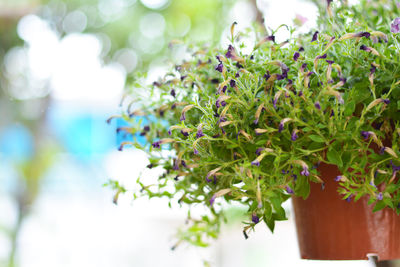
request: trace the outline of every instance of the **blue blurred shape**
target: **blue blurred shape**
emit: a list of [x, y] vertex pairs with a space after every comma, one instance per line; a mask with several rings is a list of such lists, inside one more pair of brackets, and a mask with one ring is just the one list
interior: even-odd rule
[[8, 127], [3, 130], [0, 134], [0, 153], [5, 155], [7, 159], [14, 161], [23, 161], [27, 160], [31, 158], [33, 154], [33, 138], [29, 130], [25, 127], [19, 124], [15, 124]]
[[106, 123], [107, 114], [97, 113], [89, 113], [85, 111], [74, 110], [70, 108], [55, 108], [50, 110], [49, 118], [51, 127], [68, 152], [82, 159], [90, 159], [93, 155], [106, 154], [111, 150], [115, 149], [114, 141], [115, 135], [115, 130]]
[[[130, 133], [125, 132], [127, 131], [121, 131], [117, 133], [117, 146], [119, 146], [122, 142], [129, 141], [133, 141], [133, 135]], [[121, 118], [116, 119], [116, 127], [115, 129], [122, 127], [130, 127], [131, 123], [128, 122]], [[141, 124], [142, 130], [147, 124], [148, 126], [148, 121], [145, 117], [134, 117], [134, 124], [138, 124], [141, 120]], [[138, 133], [135, 133], [135, 136], [136, 140], [140, 145], [145, 146], [147, 142], [145, 136], [141, 136], [139, 131]]]

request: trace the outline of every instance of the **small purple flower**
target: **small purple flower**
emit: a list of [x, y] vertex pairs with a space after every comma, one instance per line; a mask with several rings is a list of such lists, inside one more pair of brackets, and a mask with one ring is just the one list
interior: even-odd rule
[[303, 72], [304, 72], [307, 67], [307, 64], [305, 63], [304, 62], [301, 66], [300, 71]]
[[235, 50], [233, 46], [231, 45], [229, 45], [228, 48], [227, 53], [224, 55], [228, 58], [231, 58], [235, 57]]
[[181, 130], [182, 135], [186, 137], [189, 136], [189, 133], [186, 131]]
[[203, 137], [204, 135], [203, 131], [201, 130], [203, 129], [199, 129], [196, 134], [196, 137], [197, 139]]
[[390, 162], [392, 166], [392, 170], [394, 173], [400, 171], [400, 165], [398, 166], [395, 165], [391, 159]]
[[317, 41], [318, 37], [318, 33], [320, 32], [316, 31], [313, 35], [311, 42]]
[[179, 170], [179, 160], [175, 159], [177, 160], [174, 160], [174, 163], [173, 170]]
[[372, 134], [368, 131], [361, 131], [361, 136], [365, 139], [363, 140], [367, 140], [370, 136]]
[[352, 198], [352, 196], [354, 195], [350, 194], [349, 197], [348, 196], [345, 200], [348, 202], [351, 202]]
[[214, 203], [216, 198], [216, 197], [215, 193], [209, 201], [211, 207], [212, 206], [213, 206]]
[[223, 67], [224, 67], [222, 63], [220, 63], [215, 67], [215, 71], [216, 69], [217, 71], [222, 73], [223, 71]]
[[400, 17], [396, 18], [395, 18], [392, 23], [391, 26], [391, 32], [394, 33], [400, 33]]
[[336, 176], [334, 179], [335, 182], [337, 182], [341, 181], [342, 177], [343, 176], [338, 175], [340, 176]]
[[388, 105], [390, 102], [390, 100], [388, 99], [384, 99], [382, 100], [384, 104]]
[[327, 54], [322, 54], [324, 55], [319, 55], [315, 58], [318, 59], [326, 59], [327, 58]]
[[368, 32], [357, 32], [359, 33], [355, 34], [355, 37], [364, 37], [369, 38], [370, 37], [370, 33]]
[[381, 149], [380, 147], [379, 154], [383, 155], [385, 151], [385, 147], [382, 147]]
[[278, 131], [279, 133], [283, 131], [284, 127], [284, 124], [281, 122], [279, 125]]
[[253, 166], [259, 167], [260, 165], [260, 163], [257, 159], [251, 162], [252, 167]]
[[186, 168], [187, 168], [187, 165], [185, 161], [183, 160], [182, 159], [181, 164], [182, 166]]
[[193, 151], [195, 155], [199, 154], [199, 151], [195, 148], [194, 147]]
[[170, 135], [172, 135], [172, 130], [170, 128], [168, 131], [169, 136]]
[[276, 36], [272, 35], [265, 38], [266, 41], [270, 41], [275, 42], [275, 37]]
[[297, 61], [300, 55], [300, 53], [299, 52], [295, 52], [293, 56], [293, 60], [296, 61]]
[[253, 214], [252, 217], [252, 222], [256, 224], [259, 223], [259, 217], [257, 215]]
[[287, 188], [285, 188], [287, 192], [287, 193], [292, 194], [295, 192], [288, 186], [285, 187]]
[[160, 148], [161, 141], [157, 141], [153, 143], [152, 144], [153, 148]]
[[291, 139], [292, 141], [296, 141], [298, 137], [298, 135], [297, 135], [295, 130], [294, 129], [291, 135]]
[[309, 174], [308, 167], [307, 166], [303, 166], [303, 169], [300, 174], [304, 176], [309, 176], [310, 172]]
[[335, 111], [331, 110], [330, 115], [330, 117], [333, 117], [334, 116], [334, 112]]
[[376, 66], [375, 66], [371, 64], [370, 73], [371, 75], [375, 73], [376, 71]]
[[379, 192], [377, 195], [377, 200], [382, 200], [383, 199], [383, 195], [382, 192]]
[[326, 60], [326, 62], [330, 65], [331, 65], [335, 62], [332, 60]]
[[303, 47], [301, 47], [297, 50], [300, 52], [301, 52], [305, 51]]
[[235, 75], [236, 78], [240, 77], [240, 74], [237, 72]]
[[256, 153], [257, 156], [259, 156], [264, 149], [265, 148], [258, 148], [255, 153]]
[[299, 91], [298, 95], [299, 97], [303, 96], [303, 92], [301, 91]]
[[321, 110], [321, 107], [319, 102], [317, 101], [314, 106], [316, 107], [314, 108], [318, 108], [316, 109]]
[[171, 96], [176, 97], [176, 93], [174, 89], [173, 88], [170, 92]]
[[235, 87], [236, 83], [236, 81], [232, 79], [230, 81], [230, 85], [232, 88]]
[[297, 179], [297, 175], [295, 174], [292, 175], [294, 181], [298, 180]]

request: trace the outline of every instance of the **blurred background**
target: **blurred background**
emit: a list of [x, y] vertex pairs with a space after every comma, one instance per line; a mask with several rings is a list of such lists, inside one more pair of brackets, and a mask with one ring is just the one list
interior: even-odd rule
[[[0, 267], [92, 266], [219, 266], [337, 266], [337, 262], [300, 261], [290, 204], [288, 203], [289, 220], [277, 224], [274, 236], [261, 223], [247, 241], [243, 238], [239, 216], [232, 210], [232, 223], [223, 227], [221, 238], [208, 248], [194, 248], [183, 244], [173, 251], [176, 229], [185, 223], [186, 211], [178, 206], [169, 209], [166, 201], [141, 199], [133, 202], [130, 194], [121, 195], [117, 205], [113, 204], [113, 189], [102, 186], [111, 178], [128, 188], [133, 186], [139, 174], [151, 176], [157, 175], [156, 170], [146, 170], [147, 160], [143, 154], [131, 148], [119, 153], [117, 148], [123, 137], [116, 134], [115, 129], [123, 121], [113, 120], [110, 126], [106, 124], [107, 117], [118, 113], [125, 89], [135, 78], [136, 73], [147, 73], [148, 82], [152, 82], [165, 72], [168, 61], [179, 56], [168, 50], [168, 44], [175, 39], [226, 45], [229, 27], [235, 20], [241, 30], [264, 17], [267, 27], [275, 28], [284, 23], [297, 24], [301, 31], [307, 31], [315, 25], [317, 8], [309, 1], [292, 0], [51, 0], [0, 0]], [[341, 262], [341, 266], [374, 266], [370, 261]], [[278, 37], [285, 41], [288, 33], [283, 31]]]

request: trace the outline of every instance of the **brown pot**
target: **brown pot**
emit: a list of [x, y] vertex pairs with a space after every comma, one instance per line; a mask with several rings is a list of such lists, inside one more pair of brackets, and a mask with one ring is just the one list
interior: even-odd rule
[[305, 259], [324, 260], [362, 260], [367, 259], [367, 254], [376, 254], [379, 260], [387, 260], [400, 258], [400, 218], [393, 210], [386, 208], [377, 212], [372, 213], [372, 206], [367, 205], [367, 197], [362, 198], [355, 203], [353, 199], [350, 203], [342, 199], [337, 192], [337, 183], [333, 179], [340, 174], [336, 166], [325, 164], [321, 164], [318, 169], [325, 184], [325, 189], [321, 191], [321, 184], [311, 183], [311, 192], [309, 196], [306, 200], [296, 197], [292, 198], [294, 209], [298, 240], [300, 249], [301, 258]]

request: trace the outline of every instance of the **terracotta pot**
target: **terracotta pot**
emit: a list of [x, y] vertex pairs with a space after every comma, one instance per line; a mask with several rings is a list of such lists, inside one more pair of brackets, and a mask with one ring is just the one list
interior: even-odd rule
[[325, 183], [325, 189], [321, 190], [321, 184], [312, 183], [310, 196], [306, 200], [296, 197], [292, 198], [294, 209], [297, 232], [301, 258], [305, 259], [324, 260], [360, 260], [367, 259], [367, 254], [376, 254], [379, 260], [387, 260], [400, 258], [400, 217], [392, 210], [387, 208], [377, 212], [372, 213], [372, 206], [367, 205], [367, 198], [362, 198], [356, 202], [353, 201], [349, 202], [342, 200], [340, 195], [337, 192], [337, 184], [333, 178], [340, 174], [336, 166], [324, 164], [320, 164], [319, 169], [321, 176]]

